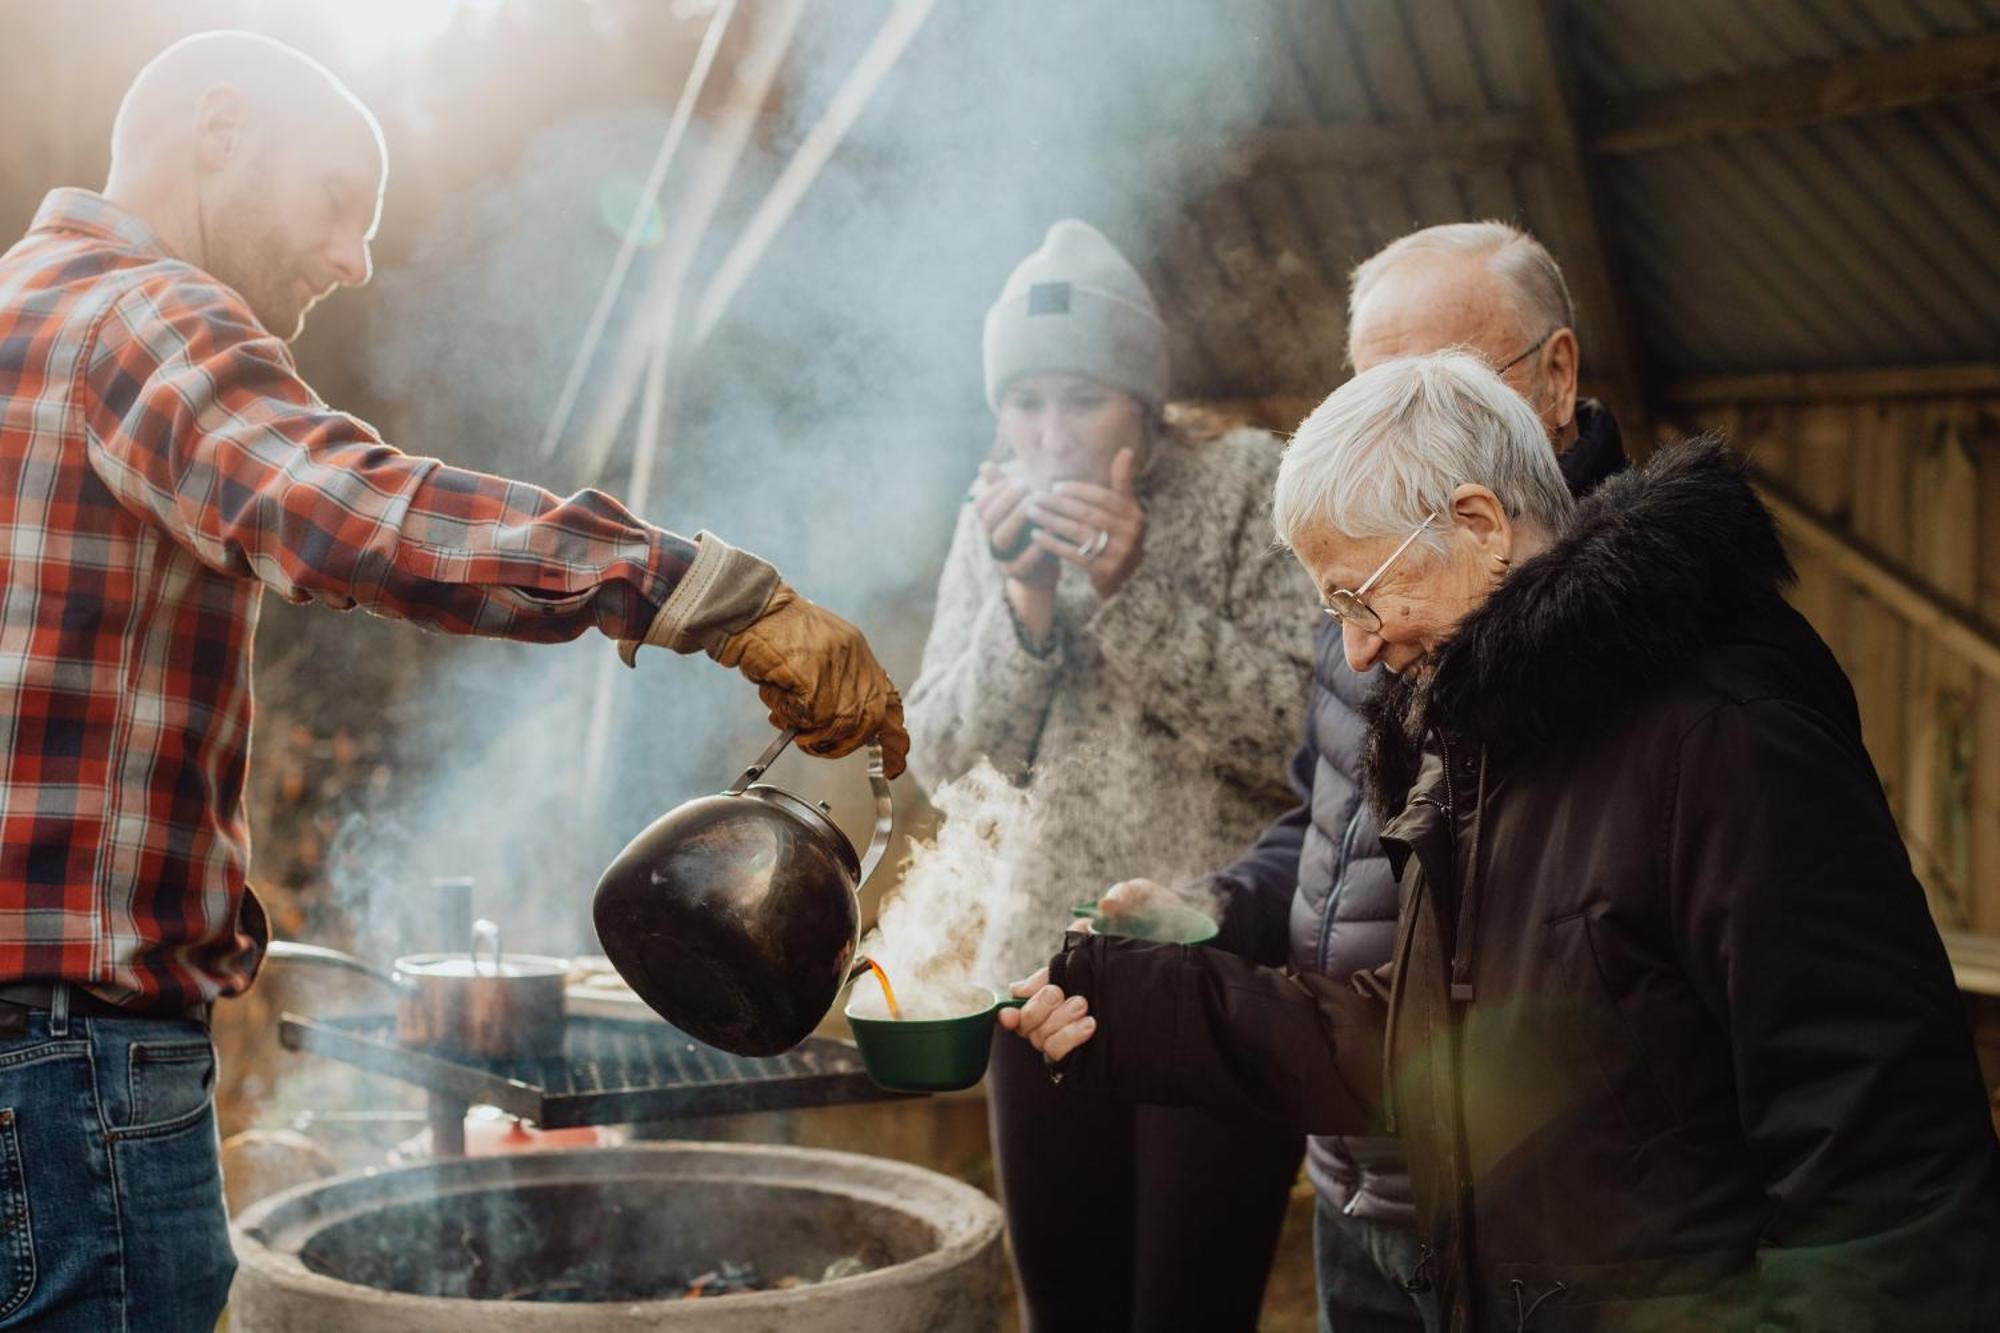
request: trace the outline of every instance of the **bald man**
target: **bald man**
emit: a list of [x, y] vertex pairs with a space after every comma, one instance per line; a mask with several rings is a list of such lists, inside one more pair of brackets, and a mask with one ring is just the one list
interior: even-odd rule
[[592, 490], [566, 497], [394, 450], [365, 423], [328, 407], [299, 376], [287, 346], [318, 299], [367, 281], [388, 162], [376, 120], [329, 72], [292, 49], [245, 33], [209, 33], [177, 43], [142, 70], [119, 109], [105, 191], [56, 189], [0, 264], [0, 861], [0, 1299], [0, 1328], [209, 1333], [234, 1274], [217, 1168], [208, 1005], [251, 984], [269, 932], [245, 880], [249, 844], [243, 798], [251, 710], [250, 649], [262, 593], [411, 620], [440, 631], [553, 643], [596, 629], [633, 654], [642, 643], [707, 654], [756, 683], [775, 723], [798, 728], [807, 748], [830, 757], [878, 740], [893, 777], [907, 749], [899, 700], [859, 632], [794, 593], [769, 565], [704, 533], [690, 541], [644, 522]]

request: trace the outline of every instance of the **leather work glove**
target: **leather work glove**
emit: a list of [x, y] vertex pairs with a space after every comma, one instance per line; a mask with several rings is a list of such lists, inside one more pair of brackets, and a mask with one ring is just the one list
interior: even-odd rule
[[799, 727], [798, 743], [812, 753], [830, 757], [846, 754], [869, 740], [879, 741], [884, 751], [885, 775], [892, 778], [903, 772], [909, 745], [900, 697], [859, 631], [843, 619], [800, 596], [781, 583], [757, 621], [726, 639], [713, 655], [720, 664], [733, 667], [755, 683], [776, 727]]
[[[684, 653], [700, 650], [754, 682], [776, 728], [798, 728], [797, 744], [816, 756], [840, 757], [873, 740], [883, 747], [885, 775], [893, 779], [904, 771], [909, 744], [900, 697], [858, 628], [796, 593], [769, 564], [704, 532], [698, 535], [699, 555], [650, 626], [644, 641]], [[628, 665], [634, 664], [638, 641], [624, 641], [619, 649]]]

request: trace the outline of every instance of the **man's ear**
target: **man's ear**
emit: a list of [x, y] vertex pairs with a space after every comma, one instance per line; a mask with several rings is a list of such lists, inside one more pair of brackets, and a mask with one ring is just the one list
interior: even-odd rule
[[1547, 426], [1555, 430], [1564, 429], [1574, 420], [1580, 377], [1580, 349], [1574, 331], [1565, 327], [1554, 331], [1543, 351], [1543, 374], [1551, 399], [1546, 409], [1550, 414]]
[[219, 171], [233, 161], [243, 149], [247, 135], [247, 105], [239, 92], [226, 86], [219, 86], [206, 91], [197, 104], [195, 118], [195, 144], [197, 165], [204, 171]]

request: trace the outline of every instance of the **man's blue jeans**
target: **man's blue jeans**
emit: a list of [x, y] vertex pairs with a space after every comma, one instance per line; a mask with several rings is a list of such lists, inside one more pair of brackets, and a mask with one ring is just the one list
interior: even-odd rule
[[65, 995], [51, 1012], [28, 1012], [25, 1031], [0, 1032], [0, 1328], [53, 1333], [213, 1333], [236, 1268], [222, 1195], [214, 1105], [215, 1057], [206, 1029], [191, 1021], [70, 1017]]
[[1347, 1216], [1321, 1198], [1316, 1206], [1315, 1233], [1321, 1333], [1436, 1333], [1439, 1322], [1431, 1293], [1411, 1293], [1403, 1286], [1413, 1278], [1419, 1259], [1419, 1241], [1409, 1229]]

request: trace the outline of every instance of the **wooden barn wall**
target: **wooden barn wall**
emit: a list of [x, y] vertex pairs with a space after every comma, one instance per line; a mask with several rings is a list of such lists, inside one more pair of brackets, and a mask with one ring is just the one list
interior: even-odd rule
[[[2000, 627], [2000, 394], [1971, 397], [1731, 404], [1675, 413], [1678, 426], [1723, 430], [1760, 470], [1816, 516], [1991, 627]], [[1866, 740], [1941, 928], [2000, 936], [2000, 678], [1983, 671], [1856, 585], [1800, 541], [1791, 541], [1799, 578], [1793, 601], [1823, 635], [1854, 682]]]

